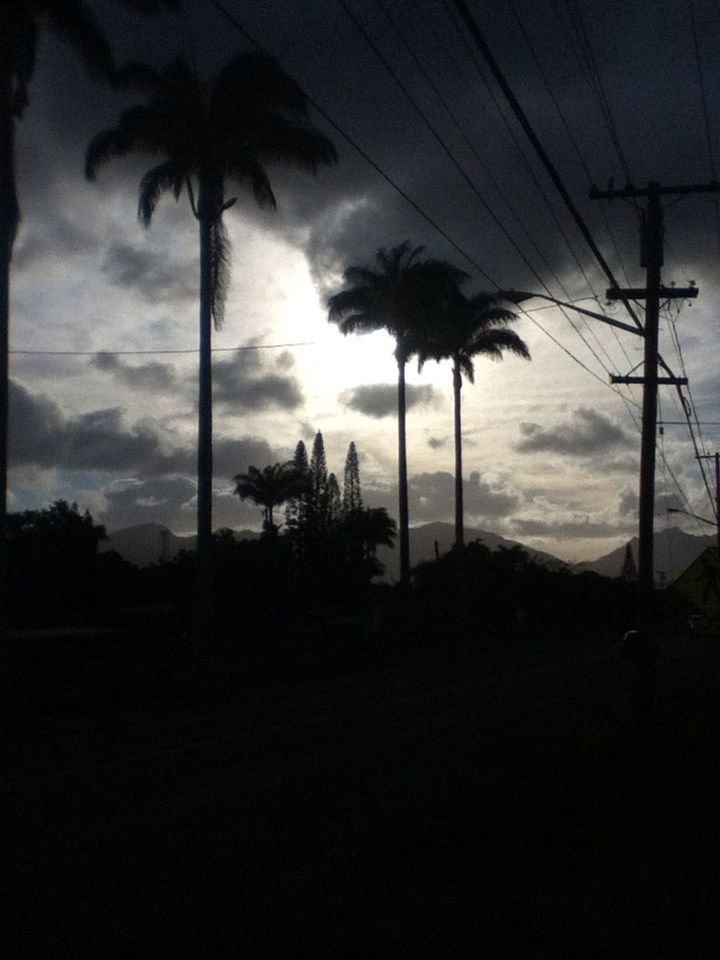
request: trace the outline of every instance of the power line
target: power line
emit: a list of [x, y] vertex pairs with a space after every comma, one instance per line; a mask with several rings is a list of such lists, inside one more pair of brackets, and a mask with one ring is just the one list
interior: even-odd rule
[[[303, 91], [306, 100], [314, 109], [388, 184], [394, 190], [408, 203], [419, 216], [423, 219], [471, 265], [481, 274], [485, 275], [479, 263], [465, 250], [430, 216], [420, 206], [403, 188], [399, 186], [357, 142], [352, 136], [337, 123], [311, 95]], [[207, 0], [213, 7], [228, 19], [238, 32], [260, 52], [271, 55], [270, 51], [247, 30], [238, 19], [217, 0]]]
[[[131, 350], [111, 350], [99, 349], [90, 351], [60, 350], [11, 349], [9, 353], [15, 355], [60, 356], [89, 356], [106, 355], [111, 356], [191, 354], [198, 354], [198, 348], [181, 349], [153, 349]], [[243, 345], [232, 347], [213, 347], [211, 353], [217, 353], [245, 351], [267, 349], [275, 349], [315, 345], [316, 341], [305, 341], [274, 344], [261, 344]]]
[[548, 197], [519, 140], [499, 102], [495, 92], [489, 83], [482, 69], [474, 52], [468, 43], [464, 32], [456, 22], [456, 13], [451, 6], [449, 0], [441, 0], [444, 6], [449, 18], [456, 30], [463, 46], [495, 108], [497, 113], [517, 151], [519, 158], [530, 177], [548, 212], [553, 220], [577, 267], [584, 279], [594, 298], [599, 301], [584, 267], [577, 254], [563, 224]]
[[551, 273], [569, 301], [570, 297], [560, 279], [532, 236], [490, 167], [485, 162], [464, 129], [457, 115], [437, 85], [395, 18], [391, 15], [384, 0], [374, 0], [392, 26], [409, 55], [452, 121], [455, 128], [486, 176], [522, 231], [529, 243]]
[[[509, 241], [528, 268], [537, 276], [525, 255], [494, 212], [476, 185], [472, 180], [420, 105], [410, 92], [367, 31], [344, 0], [337, 1], [363, 38], [368, 46], [386, 70], [394, 82], [402, 92], [435, 140], [487, 212]], [[499, 289], [500, 284], [493, 280], [485, 271], [481, 271], [484, 277]]]
[[[524, 131], [530, 140], [545, 169], [562, 198], [565, 205], [601, 267], [612, 287], [618, 288], [618, 283], [611, 269], [597, 245], [582, 216], [578, 210], [558, 172], [538, 138], [525, 113], [497, 63], [484, 37], [478, 27], [464, 0], [452, 0], [461, 16], [467, 28], [488, 64], [493, 76], [503, 92]], [[638, 328], [643, 328], [629, 303], [625, 302], [626, 308]]]
[[[387, 183], [469, 263], [498, 290], [499, 284], [490, 277], [486, 273], [473, 257], [469, 254], [440, 227], [369, 155], [321, 106], [314, 98], [305, 92], [306, 99], [326, 121]], [[207, 1], [219, 12], [259, 51], [270, 55], [270, 51], [218, 0]], [[628, 401], [622, 394], [601, 378], [531, 317], [530, 319], [564, 352], [597, 380], [621, 399], [629, 409]], [[631, 314], [639, 327], [639, 322], [630, 309]], [[527, 315], [525, 309], [520, 307], [521, 312]]]
[[[468, 176], [426, 115], [379, 50], [374, 42], [343, 0], [339, 1], [345, 12], [446, 153], [537, 281], [550, 294], [548, 286], [520, 248], [515, 240]], [[588, 286], [599, 306], [600, 301], [582, 264], [578, 258], [568, 237], [534, 172], [524, 155], [517, 138], [471, 52], [470, 56], [498, 111], [518, 151]], [[467, 142], [467, 138], [453, 113], [393, 19], [380, 0], [376, 0], [395, 30], [420, 71], [432, 88]], [[560, 307], [562, 314], [607, 376], [610, 370], [600, 358], [579, 327], [568, 314], [564, 308]], [[541, 257], [568, 300], [570, 296], [564, 285], [520, 221], [524, 231], [535, 249]], [[613, 360], [592, 326], [590, 332], [599, 349], [603, 352], [609, 364], [614, 365]], [[512, 206], [502, 193], [494, 177], [490, 174], [491, 180], [515, 217], [519, 219]], [[620, 389], [611, 388], [616, 394], [621, 395]], [[464, 36], [460, 30], [461, 41], [465, 43]], [[470, 143], [476, 158], [477, 153]]]
[[[556, 111], [575, 154], [588, 180], [588, 185], [592, 185], [594, 179], [574, 134], [556, 96], [540, 58], [513, 0], [508, 0], [509, 7], [513, 14], [519, 29], [530, 51], [539, 74]], [[600, 210], [610, 240], [627, 285], [630, 286], [627, 272], [613, 231], [610, 224], [604, 204], [601, 204]], [[617, 332], [613, 330], [614, 336], [629, 363], [629, 358]]]
[[[704, 74], [698, 36], [696, 12], [694, 0], [688, 0], [688, 4], [692, 37], [702, 109], [705, 135], [711, 179], [716, 179], [716, 167], [705, 85]], [[715, 221], [716, 233], [720, 249], [720, 199], [715, 195], [714, 199]]]

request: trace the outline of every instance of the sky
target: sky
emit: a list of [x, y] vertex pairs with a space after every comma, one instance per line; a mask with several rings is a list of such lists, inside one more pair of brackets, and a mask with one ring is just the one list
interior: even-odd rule
[[[345, 266], [371, 263], [377, 249], [407, 241], [468, 271], [467, 292], [508, 287], [542, 293], [627, 321], [623, 307], [606, 303], [606, 280], [447, 0], [317, 0], [313, 3], [222, 0], [223, 4], [296, 79], [304, 90], [395, 184], [389, 182], [313, 109], [310, 120], [336, 144], [340, 163], [315, 175], [269, 167], [279, 209], [259, 210], [241, 187], [228, 182], [225, 194], [239, 198], [225, 218], [232, 245], [232, 277], [223, 329], [214, 334], [214, 527], [260, 528], [260, 510], [232, 494], [234, 474], [291, 458], [296, 444], [322, 430], [330, 469], [341, 475], [350, 440], [358, 447], [364, 501], [397, 512], [394, 343], [386, 333], [344, 337], [327, 321], [327, 297], [340, 289]], [[44, 31], [26, 113], [17, 127], [17, 175], [22, 218], [12, 267], [10, 509], [40, 508], [59, 498], [77, 502], [110, 530], [142, 522], [161, 522], [180, 535], [195, 529], [198, 229], [185, 198], [162, 197], [149, 230], [136, 217], [138, 181], [154, 161], [143, 154], [105, 164], [92, 184], [83, 176], [84, 150], [97, 131], [113, 126], [134, 95], [113, 92], [87, 78], [69, 45]], [[717, 6], [710, 0], [491, 0], [469, 4], [525, 112], [621, 284], [642, 287], [645, 274], [639, 263], [638, 202], [589, 200], [589, 185], [704, 184], [715, 177], [720, 95], [720, 35]], [[641, 387], [611, 387], [608, 374], [641, 373], [642, 338], [530, 299], [514, 325], [533, 358], [477, 359], [475, 383], [463, 387], [466, 522], [574, 562], [597, 557], [636, 535]], [[696, 301], [673, 301], [662, 316], [660, 351], [676, 375], [687, 375], [700, 452], [711, 454], [720, 447], [717, 381], [720, 208], [714, 195], [698, 193], [666, 206], [664, 283], [700, 287]], [[136, 16], [116, 0], [92, 2], [119, 61], [140, 60], [159, 65], [183, 55], [208, 79], [249, 43], [209, 0], [185, 0], [182, 15]], [[408, 442], [411, 524], [453, 519], [452, 373], [448, 363], [417, 365], [408, 364]], [[661, 387], [656, 529], [680, 523], [693, 533], [709, 533], [709, 526], [665, 511], [668, 504], [711, 519], [712, 507], [676, 390]]]

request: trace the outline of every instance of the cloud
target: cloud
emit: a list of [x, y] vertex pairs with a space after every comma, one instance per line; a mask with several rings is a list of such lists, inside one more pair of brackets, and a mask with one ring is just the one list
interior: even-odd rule
[[[409, 491], [410, 507], [413, 518], [428, 520], [436, 519], [440, 516], [453, 516], [455, 493], [455, 482], [453, 474], [442, 471], [434, 473], [423, 473], [409, 478]], [[498, 519], [507, 516], [517, 509], [519, 498], [498, 488], [493, 488], [490, 484], [483, 480], [478, 472], [472, 472], [463, 485], [465, 516], [469, 517]]]
[[13, 267], [19, 271], [32, 267], [42, 258], [51, 256], [64, 259], [68, 257], [96, 253], [98, 240], [92, 233], [76, 224], [66, 216], [57, 214], [53, 219], [43, 221], [41, 229], [39, 224], [29, 230], [21, 232], [16, 248], [13, 253]]
[[119, 382], [127, 386], [146, 392], [165, 392], [177, 386], [177, 375], [172, 365], [155, 361], [137, 364], [129, 364], [121, 360], [115, 355], [107, 353], [98, 353], [90, 361], [96, 368], [111, 375]]
[[[455, 487], [453, 474], [442, 471], [432, 473], [423, 473], [410, 476], [408, 483], [409, 507], [411, 522], [419, 521], [450, 520], [454, 517]], [[513, 513], [520, 503], [519, 497], [505, 490], [499, 485], [492, 485], [482, 479], [479, 473], [473, 471], [464, 483], [465, 518], [490, 519], [501, 519]], [[397, 486], [394, 482], [383, 486], [368, 484], [363, 484], [363, 498], [368, 506], [384, 506], [394, 517], [397, 512]]]
[[449, 438], [446, 437], [440, 438], [432, 436], [427, 441], [429, 447], [434, 450], [440, 449], [446, 446]]
[[[146, 419], [127, 428], [123, 423], [123, 411], [119, 408], [100, 409], [75, 417], [65, 417], [57, 404], [48, 398], [34, 396], [18, 382], [10, 381], [10, 461], [13, 466], [30, 466], [78, 471], [131, 471], [144, 480], [167, 475], [196, 475], [196, 448], [190, 440], [184, 445], [167, 443], [158, 424]], [[273, 451], [265, 440], [256, 437], [215, 437], [213, 445], [215, 479], [220, 484], [227, 484], [235, 473], [247, 471], [250, 465], [261, 467], [283, 458]]]
[[[149, 522], [163, 524], [177, 533], [194, 533], [196, 528], [196, 483], [180, 475], [143, 480], [123, 480], [110, 484], [104, 491], [104, 505], [98, 512], [98, 520], [103, 523], [111, 530]], [[213, 529], [227, 527], [260, 529], [261, 515], [257, 507], [249, 501], [243, 502], [229, 488], [217, 488], [213, 489]]]
[[228, 359], [215, 362], [213, 370], [213, 388], [215, 401], [243, 410], [263, 411], [274, 407], [283, 410], [293, 410], [302, 405], [304, 398], [300, 383], [295, 375], [288, 373], [294, 363], [292, 355], [285, 351], [275, 358], [274, 364], [266, 363], [259, 351], [238, 350]]
[[113, 284], [124, 289], [131, 289], [148, 302], [154, 304], [168, 301], [195, 300], [198, 296], [197, 268], [193, 262], [173, 260], [145, 246], [132, 245], [124, 242], [112, 242], [107, 250], [101, 268]]
[[196, 485], [189, 479], [180, 476], [158, 478], [141, 481], [136, 480], [116, 482], [104, 490], [105, 506], [99, 518], [109, 529], [149, 522], [163, 524], [171, 528], [180, 529], [187, 523], [189, 517], [183, 517], [183, 511], [195, 510]]
[[634, 519], [637, 518], [639, 498], [637, 489], [625, 488], [618, 494], [618, 511], [620, 516]]
[[515, 444], [515, 449], [520, 452], [548, 452], [571, 455], [590, 456], [618, 448], [630, 446], [633, 442], [627, 433], [609, 418], [598, 412], [584, 407], [579, 407], [573, 413], [572, 422], [545, 429], [540, 424], [524, 422], [519, 425], [524, 438]]
[[[348, 408], [377, 419], [396, 414], [397, 410], [397, 384], [368, 384], [358, 386], [343, 392], [339, 396], [339, 402]], [[408, 410], [414, 406], [426, 404], [433, 402], [438, 398], [438, 392], [430, 385], [406, 385], [406, 405]]]
[[144, 425], [126, 429], [122, 426], [122, 411], [118, 408], [99, 409], [73, 418], [65, 418], [58, 405], [47, 397], [35, 397], [19, 383], [10, 382], [10, 419], [9, 456], [11, 464], [30, 464], [43, 467], [58, 467], [75, 470], [118, 470], [146, 463], [156, 455], [159, 449], [159, 439]]
[[575, 539], [579, 540], [594, 539], [603, 539], [616, 536], [625, 536], [634, 529], [626, 524], [601, 521], [582, 520], [560, 521], [549, 521], [519, 518], [515, 518], [511, 522], [514, 534], [520, 537], [538, 537], [556, 540]]

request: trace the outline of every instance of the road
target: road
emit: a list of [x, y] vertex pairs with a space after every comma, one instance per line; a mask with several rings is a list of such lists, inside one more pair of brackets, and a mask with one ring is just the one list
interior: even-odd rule
[[[436, 663], [343, 683], [299, 697], [259, 694], [192, 714], [144, 706], [125, 712], [115, 709], [95, 717], [69, 714], [16, 720], [4, 742], [1, 798], [5, 858], [12, 878], [7, 939], [22, 944], [24, 957], [82, 956], [91, 930], [94, 956], [102, 956], [125, 935], [133, 944], [128, 956], [145, 956], [133, 938], [156, 917], [173, 917], [174, 930], [184, 918], [213, 903], [211, 925], [228, 933], [235, 921], [217, 904], [217, 886], [237, 897], [237, 875], [248, 862], [284, 863], [283, 875], [296, 894], [304, 882], [284, 856], [302, 840], [323, 859], [338, 856], [339, 839], [353, 822], [398, 816], [419, 793], [477, 768], [492, 742], [544, 743], [584, 723], [600, 728], [617, 723], [627, 710], [632, 679], [616, 648], [608, 643], [579, 652], [559, 651], [549, 659], [527, 656], [521, 648], [442, 665]], [[659, 715], [716, 681], [717, 665], [711, 644], [670, 638], [663, 641], [656, 679]], [[147, 956], [161, 956], [160, 943], [150, 937]], [[161, 943], [178, 945], [166, 931]]]

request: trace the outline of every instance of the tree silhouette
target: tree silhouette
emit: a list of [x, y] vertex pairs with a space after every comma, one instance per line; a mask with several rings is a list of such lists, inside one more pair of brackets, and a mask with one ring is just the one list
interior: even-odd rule
[[293, 462], [285, 462], [266, 466], [261, 470], [251, 465], [246, 473], [240, 473], [232, 477], [236, 484], [234, 492], [243, 500], [250, 499], [263, 509], [263, 530], [271, 535], [278, 531], [274, 523], [274, 509], [284, 503], [297, 494], [299, 487], [298, 477]]
[[359, 460], [354, 440], [349, 444], [344, 469], [343, 500], [343, 510], [345, 514], [351, 513], [356, 510], [362, 509], [362, 501], [359, 471]]
[[237, 199], [225, 199], [225, 179], [231, 180], [249, 189], [258, 205], [275, 208], [276, 201], [265, 166], [275, 161], [314, 173], [319, 165], [335, 162], [338, 156], [329, 140], [306, 122], [307, 100], [303, 92], [273, 57], [259, 53], [241, 53], [232, 58], [211, 84], [205, 83], [185, 60], [179, 59], [158, 71], [135, 63], [120, 72], [119, 83], [142, 92], [146, 102], [123, 111], [116, 127], [99, 133], [89, 145], [86, 157], [86, 176], [93, 180], [100, 165], [111, 158], [142, 150], [161, 159], [147, 172], [140, 183], [139, 216], [144, 227], [150, 224], [159, 196], [170, 190], [177, 200], [185, 189], [199, 227], [200, 260], [197, 543], [200, 598], [209, 593], [212, 519], [212, 415], [211, 348], [212, 326], [221, 327], [228, 281], [229, 249], [222, 215]]
[[409, 523], [407, 470], [405, 366], [413, 351], [412, 344], [442, 312], [444, 305], [467, 275], [463, 271], [444, 261], [421, 258], [423, 247], [412, 248], [407, 241], [388, 250], [379, 248], [373, 266], [348, 266], [343, 275], [345, 288], [330, 298], [328, 304], [330, 321], [338, 324], [342, 333], [367, 332], [384, 329], [396, 338], [395, 355], [398, 367], [398, 484], [401, 583], [409, 583]]
[[288, 502], [285, 513], [286, 521], [286, 527], [290, 530], [296, 530], [306, 515], [310, 488], [310, 476], [309, 463], [306, 446], [302, 440], [297, 443], [292, 462], [297, 486]]
[[[22, 118], [29, 101], [28, 89], [35, 70], [38, 40], [42, 29], [52, 32], [69, 42], [86, 71], [95, 79], [111, 80], [115, 67], [112, 52], [90, 4], [81, 0], [28, 0], [9, 2], [0, 3], [0, 630], [5, 606], [5, 590], [7, 570], [7, 479], [9, 374], [10, 272], [14, 243], [20, 220], [20, 212], [16, 187], [15, 150], [15, 123]], [[124, 0], [126, 5], [147, 13], [156, 11], [161, 4], [155, 0]], [[165, 0], [165, 6], [177, 8], [180, 0]]]
[[470, 382], [474, 382], [474, 357], [480, 355], [499, 362], [505, 350], [528, 359], [530, 355], [526, 344], [519, 336], [504, 325], [518, 319], [512, 310], [502, 306], [503, 297], [482, 292], [468, 298], [458, 289], [456, 296], [449, 301], [439, 323], [414, 345], [419, 358], [419, 369], [429, 359], [440, 360], [448, 358], [452, 359], [454, 410], [455, 473], [455, 545], [462, 548], [464, 542], [464, 525], [461, 392], [464, 374]]

